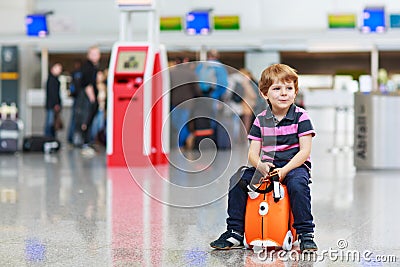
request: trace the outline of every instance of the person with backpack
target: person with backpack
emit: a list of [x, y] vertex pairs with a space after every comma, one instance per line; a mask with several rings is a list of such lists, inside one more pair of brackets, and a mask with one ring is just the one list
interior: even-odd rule
[[251, 76], [249, 71], [246, 69], [242, 68], [241, 67], [240, 72], [242, 75], [242, 79], [241, 84], [244, 90], [243, 91], [243, 101], [241, 102], [242, 106], [242, 114], [241, 118], [243, 123], [246, 130], [246, 134], [248, 134], [250, 130], [253, 121], [252, 120], [257, 99], [257, 95], [254, 91], [253, 86], [253, 81], [251, 80]]
[[52, 65], [46, 84], [46, 116], [44, 134], [48, 137], [56, 137], [56, 129], [55, 125], [56, 117], [60, 115], [61, 107], [60, 86], [60, 82], [58, 79], [63, 69], [61, 63], [56, 63]]
[[200, 89], [196, 82], [197, 78], [194, 72], [191, 68], [191, 63], [183, 61], [181, 58], [175, 58], [175, 65], [170, 68], [171, 106], [171, 119], [172, 133], [171, 137], [173, 138], [172, 143], [180, 148], [184, 147], [188, 150], [193, 149], [194, 143], [194, 136], [190, 129], [189, 124], [193, 112], [195, 101], [194, 103], [193, 99], [202, 95]]
[[220, 62], [219, 57], [219, 52], [214, 49], [207, 52], [207, 61], [201, 63], [197, 65], [195, 71], [199, 79], [199, 85], [202, 91], [204, 96], [208, 96], [214, 99], [220, 100], [224, 94], [228, 85], [228, 74], [226, 69], [224, 65]]
[[226, 131], [217, 123], [218, 111], [220, 104], [228, 86], [228, 73], [226, 68], [219, 60], [219, 54], [217, 50], [213, 49], [207, 52], [207, 61], [199, 63], [196, 67], [195, 72], [198, 76], [199, 86], [204, 96], [219, 101], [206, 101], [204, 106], [200, 107], [203, 109], [207, 109], [207, 111], [200, 111], [200, 113], [206, 114], [209, 109], [210, 113], [209, 118], [209, 123], [210, 127], [213, 131], [213, 138], [215, 141], [218, 149], [226, 149], [230, 147], [230, 144], [226, 138]]
[[242, 68], [240, 70], [233, 73], [229, 75], [229, 89], [226, 93], [224, 97], [224, 101], [229, 105], [230, 109], [234, 114], [233, 118], [233, 138], [239, 142], [243, 142], [247, 139], [243, 138], [249, 133], [250, 128], [252, 124], [252, 119], [257, 98], [258, 93], [254, 91], [253, 86], [257, 86], [253, 82], [249, 77], [246, 69]]
[[77, 97], [81, 91], [81, 80], [82, 76], [81, 65], [81, 61], [77, 59], [74, 63], [74, 69], [71, 74], [71, 81], [69, 87], [69, 94], [73, 99], [73, 103], [71, 111], [70, 122], [68, 130], [67, 140], [69, 144], [74, 145], [79, 145], [77, 140], [74, 140], [75, 126], [75, 112], [77, 100]]

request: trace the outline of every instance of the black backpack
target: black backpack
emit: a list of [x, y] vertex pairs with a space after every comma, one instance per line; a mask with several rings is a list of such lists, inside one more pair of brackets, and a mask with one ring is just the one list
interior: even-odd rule
[[82, 79], [82, 72], [80, 71], [76, 71], [72, 73], [72, 79], [69, 85], [69, 89], [70, 95], [71, 96], [75, 98], [78, 96], [82, 89], [81, 81]]
[[244, 88], [241, 83], [236, 81], [232, 93], [231, 100], [236, 103], [241, 103], [243, 101], [244, 93]]

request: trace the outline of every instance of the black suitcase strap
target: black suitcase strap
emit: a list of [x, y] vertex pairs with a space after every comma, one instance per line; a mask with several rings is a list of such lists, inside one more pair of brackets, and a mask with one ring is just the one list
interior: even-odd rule
[[[244, 179], [240, 179], [244, 171], [249, 167], [245, 166], [241, 166], [236, 172], [234, 175], [238, 177], [235, 177], [236, 181], [237, 180], [240, 187], [244, 192], [248, 193], [249, 191], [253, 191], [261, 194], [265, 194], [270, 192], [273, 191], [274, 199], [275, 202], [278, 202], [281, 198], [279, 176], [278, 172], [272, 168], [267, 177], [262, 177], [259, 182], [260, 183], [255, 184], [251, 183], [247, 183]], [[264, 189], [261, 189], [262, 185], [268, 182], [269, 182], [271, 183]]]

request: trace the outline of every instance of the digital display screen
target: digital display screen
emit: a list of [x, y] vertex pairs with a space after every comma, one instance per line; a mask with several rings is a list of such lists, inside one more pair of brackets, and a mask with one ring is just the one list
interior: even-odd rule
[[240, 28], [240, 21], [239, 16], [238, 16], [232, 15], [234, 16], [214, 16], [213, 19], [214, 29], [217, 30], [239, 30]]
[[386, 26], [385, 19], [385, 12], [383, 7], [369, 7], [364, 9], [363, 14], [363, 25], [361, 29], [361, 31], [365, 33], [374, 32], [380, 33], [385, 31]]
[[209, 34], [210, 30], [210, 18], [209, 11], [193, 11], [186, 14], [186, 30], [187, 34], [192, 35], [205, 35]]
[[180, 17], [161, 17], [160, 20], [160, 30], [163, 31], [180, 31], [183, 29], [182, 24], [182, 18]]
[[356, 15], [354, 14], [329, 14], [328, 17], [328, 24], [330, 29], [349, 28], [355, 28], [356, 26]]
[[118, 55], [116, 68], [116, 72], [121, 74], [138, 73], [143, 73], [144, 71], [147, 52], [145, 51], [120, 51]]
[[26, 31], [27, 36], [31, 36], [44, 37], [48, 35], [48, 29], [47, 24], [46, 15], [40, 14], [34, 14], [30, 15], [27, 15], [25, 19]]
[[391, 14], [390, 17], [390, 27], [393, 28], [400, 28], [400, 14]]

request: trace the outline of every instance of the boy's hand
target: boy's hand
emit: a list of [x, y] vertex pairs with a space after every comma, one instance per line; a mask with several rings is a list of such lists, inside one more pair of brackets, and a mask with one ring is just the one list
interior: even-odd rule
[[260, 162], [257, 167], [258, 171], [262, 172], [261, 173], [264, 177], [268, 176], [268, 174], [270, 170], [270, 168], [275, 167], [275, 165], [269, 162]]
[[282, 183], [285, 178], [287, 174], [286, 170], [283, 168], [277, 168], [274, 170], [278, 171], [279, 179], [280, 183], [281, 181]]

